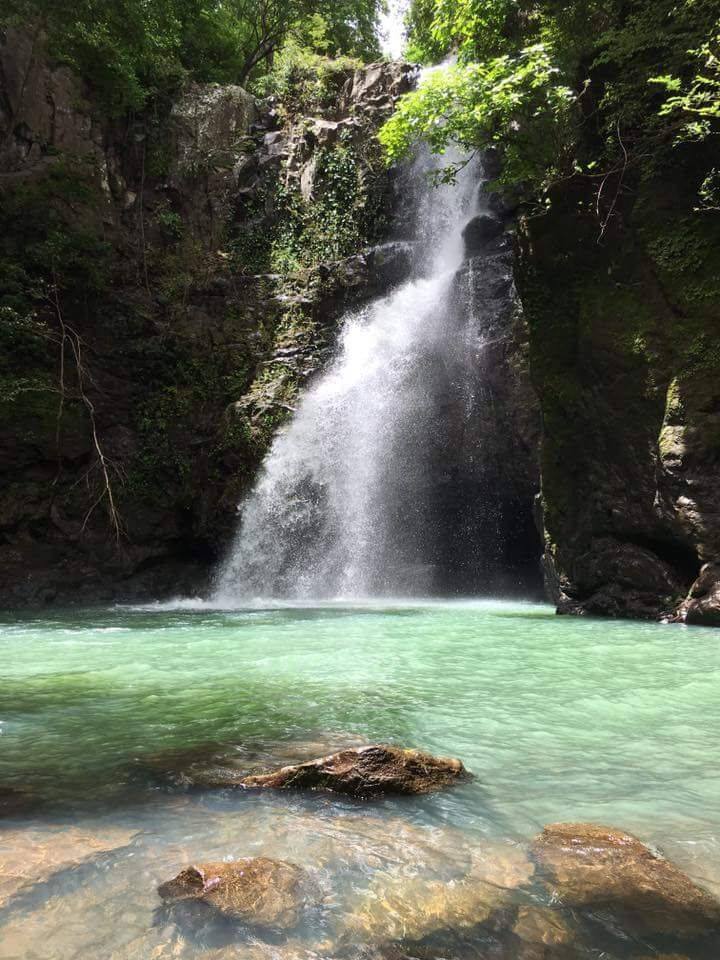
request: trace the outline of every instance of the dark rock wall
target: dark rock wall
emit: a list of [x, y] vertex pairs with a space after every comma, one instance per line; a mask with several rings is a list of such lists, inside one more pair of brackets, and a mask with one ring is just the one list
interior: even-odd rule
[[[683, 600], [703, 564], [717, 560], [720, 550], [720, 501], [717, 487], [720, 463], [720, 219], [716, 213], [693, 212], [700, 159], [689, 150], [679, 152], [676, 168], [621, 185], [618, 205], [603, 236], [594, 211], [596, 184], [565, 185], [557, 189], [548, 213], [521, 222], [518, 279], [529, 330], [531, 374], [542, 408], [543, 430], [541, 461], [547, 587], [560, 612], [650, 618], [684, 616]], [[712, 584], [703, 583], [701, 594], [712, 597]]]
[[[386, 221], [376, 211], [392, 209], [392, 180], [362, 145], [410, 82], [408, 67], [394, 63], [334, 77], [339, 86], [331, 107], [306, 116], [259, 103], [239, 87], [191, 86], [173, 103], [126, 122], [105, 120], [95, 109], [91, 95], [70, 72], [47, 61], [42, 37], [8, 31], [0, 43], [0, 601], [3, 606], [148, 598], [199, 590], [235, 527], [237, 502], [252, 479], [275, 431], [291, 411], [298, 387], [319, 367], [332, 344], [336, 320], [346, 305], [360, 301], [409, 269], [409, 257], [401, 245], [380, 246]], [[340, 245], [337, 229], [322, 230], [323, 204], [335, 203], [340, 191], [353, 200]], [[339, 170], [325, 198], [318, 196], [323, 165]], [[298, 261], [294, 248], [314, 229], [312, 256]]]
[[438, 478], [438, 513], [443, 517], [445, 547], [444, 566], [448, 572], [445, 593], [513, 593], [541, 595], [541, 568], [542, 540], [534, 515], [534, 502], [540, 486], [538, 455], [540, 430], [540, 408], [530, 380], [527, 328], [513, 279], [513, 218], [502, 209], [471, 219], [464, 233], [467, 260], [456, 278], [453, 306], [458, 338], [468, 338], [473, 347], [456, 379], [463, 381], [438, 402], [443, 403], [454, 396], [457, 409], [446, 412], [447, 433], [435, 453], [433, 472]]

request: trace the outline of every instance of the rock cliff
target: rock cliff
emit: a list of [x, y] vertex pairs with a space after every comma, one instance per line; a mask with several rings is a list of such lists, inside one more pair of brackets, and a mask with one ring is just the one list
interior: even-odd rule
[[393, 180], [382, 165], [371, 133], [410, 84], [410, 67], [397, 63], [330, 71], [321, 90], [287, 103], [259, 102], [238, 86], [191, 85], [172, 103], [122, 122], [105, 118], [88, 90], [70, 71], [49, 61], [42, 36], [8, 30], [0, 43], [0, 335], [2, 339], [0, 418], [0, 601], [4, 606], [146, 598], [199, 589], [233, 530], [237, 500], [251, 481], [274, 432], [291, 410], [300, 384], [324, 361], [342, 308], [371, 295], [410, 267], [403, 244], [382, 244], [394, 198]]
[[[700, 623], [717, 623], [718, 567], [713, 565], [720, 553], [720, 515], [716, 484], [720, 459], [720, 259], [720, 225], [716, 214], [693, 212], [695, 184], [706, 160], [697, 147], [684, 147], [673, 169], [662, 167], [646, 177], [629, 176], [618, 188], [617, 205], [603, 232], [594, 211], [597, 184], [558, 185], [548, 213], [523, 219], [520, 230], [518, 279], [530, 333], [530, 367], [542, 409], [543, 431], [541, 462], [546, 584], [561, 613], [679, 619]], [[692, 587], [703, 565], [708, 563], [701, 582]]]

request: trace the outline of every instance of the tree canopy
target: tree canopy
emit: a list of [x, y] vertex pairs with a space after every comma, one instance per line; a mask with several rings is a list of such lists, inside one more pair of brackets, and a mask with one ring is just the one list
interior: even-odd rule
[[[408, 17], [409, 54], [428, 64], [454, 54], [456, 63], [432, 75], [418, 90], [408, 95], [380, 134], [390, 160], [399, 159], [417, 140], [426, 139], [441, 153], [452, 138], [470, 149], [496, 145], [503, 162], [501, 182], [524, 187], [528, 195], [539, 196], [553, 182], [574, 174], [600, 178], [623, 165], [648, 167], [658, 162], [681, 141], [715, 139], [720, 132], [720, 22], [716, 0], [577, 0], [569, 4], [553, 0], [413, 0]], [[707, 204], [720, 177], [712, 167], [699, 190]]]
[[291, 33], [306, 46], [329, 55], [345, 54], [371, 60], [379, 55], [377, 27], [383, 0], [8, 0], [0, 23], [39, 24], [46, 32], [53, 56], [69, 64], [89, 80], [106, 108], [117, 114], [142, 107], [149, 99], [173, 89], [184, 78], [248, 85], [268, 71], [274, 56]]

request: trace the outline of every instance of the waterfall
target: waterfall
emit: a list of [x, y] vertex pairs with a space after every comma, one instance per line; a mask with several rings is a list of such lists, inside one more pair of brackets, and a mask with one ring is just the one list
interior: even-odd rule
[[213, 600], [228, 605], [260, 597], [298, 599], [430, 594], [441, 589], [443, 563], [457, 564], [463, 554], [482, 552], [482, 544], [456, 542], [472, 538], [472, 524], [465, 525], [461, 505], [450, 495], [457, 463], [478, 463], [477, 452], [465, 443], [466, 428], [478, 400], [476, 359], [478, 336], [465, 311], [457, 309], [457, 273], [464, 260], [463, 228], [481, 211], [480, 172], [475, 161], [464, 166], [454, 183], [432, 187], [427, 174], [460, 158], [449, 153], [439, 158], [422, 151], [407, 173], [407, 198], [413, 210], [416, 267], [411, 278], [363, 308], [344, 316], [334, 362], [304, 392], [291, 422], [276, 436], [254, 489], [242, 505], [240, 526], [228, 557], [217, 576]]

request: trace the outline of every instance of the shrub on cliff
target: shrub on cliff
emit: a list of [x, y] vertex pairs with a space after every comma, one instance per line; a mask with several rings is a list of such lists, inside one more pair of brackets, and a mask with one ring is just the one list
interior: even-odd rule
[[265, 74], [289, 33], [294, 31], [309, 47], [322, 35], [321, 52], [372, 58], [378, 54], [377, 23], [382, 0], [71, 0], [8, 0], [0, 16], [0, 26], [32, 24], [46, 33], [52, 54], [82, 75], [107, 113], [119, 115], [128, 110], [139, 110], [151, 100], [172, 92], [186, 76], [196, 80], [247, 85]]

